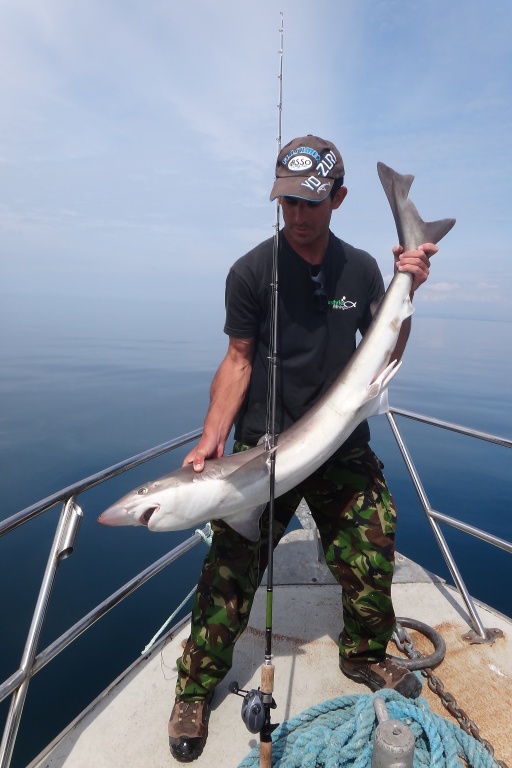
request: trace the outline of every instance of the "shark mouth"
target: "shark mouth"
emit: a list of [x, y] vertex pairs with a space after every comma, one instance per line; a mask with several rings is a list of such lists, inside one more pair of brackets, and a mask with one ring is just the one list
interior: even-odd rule
[[151, 518], [154, 512], [158, 511], [160, 509], [160, 505], [155, 505], [155, 506], [147, 508], [144, 512], [139, 518], [139, 523], [144, 526], [148, 527]]

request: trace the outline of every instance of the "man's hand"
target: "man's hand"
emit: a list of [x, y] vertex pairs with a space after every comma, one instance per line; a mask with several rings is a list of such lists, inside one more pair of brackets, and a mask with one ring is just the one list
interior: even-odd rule
[[208, 437], [203, 434], [198, 444], [188, 453], [183, 462], [182, 466], [186, 466], [192, 464], [195, 471], [200, 473], [204, 470], [205, 459], [216, 458], [220, 458], [224, 452], [225, 443], [223, 442], [219, 444], [217, 441], [209, 439]]
[[429, 258], [438, 252], [438, 247], [434, 244], [430, 243], [426, 243], [413, 250], [404, 251], [402, 246], [394, 246], [393, 251], [395, 262], [395, 271], [408, 272], [412, 275], [413, 281], [411, 291], [411, 295], [416, 291], [418, 287], [426, 281], [429, 275], [430, 262]]

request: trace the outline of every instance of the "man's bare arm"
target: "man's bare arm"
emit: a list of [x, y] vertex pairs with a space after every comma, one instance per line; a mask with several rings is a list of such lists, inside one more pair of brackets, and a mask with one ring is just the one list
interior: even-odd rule
[[203, 434], [199, 442], [184, 459], [183, 466], [193, 463], [194, 470], [201, 472], [204, 468], [204, 461], [208, 458], [217, 458], [223, 455], [226, 441], [228, 437], [236, 416], [244, 401], [251, 375], [254, 350], [254, 338], [238, 339], [230, 337], [228, 350], [213, 379], [210, 391], [210, 403], [204, 424]]

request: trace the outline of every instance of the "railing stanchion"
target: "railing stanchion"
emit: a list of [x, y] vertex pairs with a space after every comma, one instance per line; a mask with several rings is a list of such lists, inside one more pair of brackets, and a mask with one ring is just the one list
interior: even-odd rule
[[415, 487], [418, 495], [439, 547], [453, 578], [457, 588], [465, 603], [475, 632], [483, 639], [487, 638], [486, 632], [449, 548], [445, 538], [437, 522], [430, 513], [432, 509], [411, 457], [399, 430], [392, 412], [386, 414], [393, 433]]
[[75, 538], [77, 527], [77, 519], [81, 517], [81, 510], [75, 505], [73, 496], [64, 504], [51, 548], [37, 601], [22, 657], [20, 666], [25, 678], [22, 683], [14, 694], [8, 715], [0, 748], [0, 768], [7, 768], [10, 764], [24, 704], [39, 640], [59, 564], [71, 551], [67, 543]]

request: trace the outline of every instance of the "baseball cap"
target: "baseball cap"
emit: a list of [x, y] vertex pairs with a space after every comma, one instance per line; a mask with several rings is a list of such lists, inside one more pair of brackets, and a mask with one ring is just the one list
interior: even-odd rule
[[276, 164], [276, 178], [270, 196], [270, 200], [283, 196], [299, 197], [308, 200], [322, 201], [329, 196], [335, 179], [344, 178], [344, 166], [341, 155], [334, 144], [316, 136], [308, 135], [292, 140], [281, 149]]

